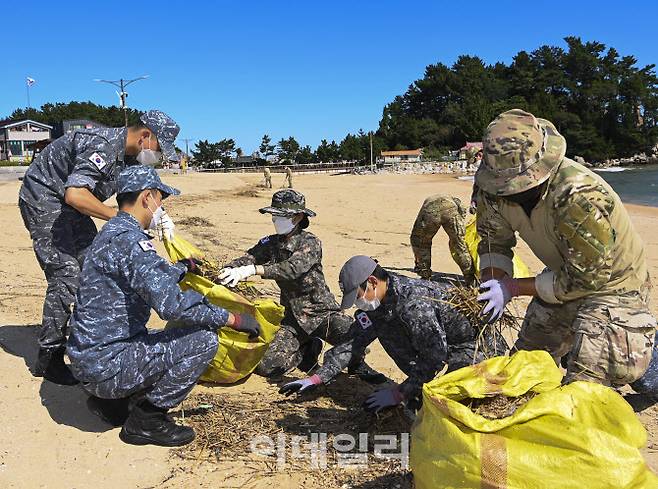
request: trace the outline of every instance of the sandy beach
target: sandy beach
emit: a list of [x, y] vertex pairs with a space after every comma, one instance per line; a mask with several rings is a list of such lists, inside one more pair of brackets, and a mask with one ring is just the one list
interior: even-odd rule
[[[39, 324], [46, 282], [34, 256], [28, 234], [24, 227], [16, 204], [20, 181], [1, 181], [0, 186], [0, 227], [3, 231], [0, 261], [0, 347], [0, 486], [18, 488], [147, 487], [301, 487], [302, 476], [275, 474], [249, 480], [245, 478], [246, 469], [239, 463], [216, 463], [182, 460], [165, 448], [128, 446], [119, 441], [118, 428], [114, 430], [86, 410], [84, 393], [77, 387], [61, 387], [33, 377], [28, 370], [36, 358], [35, 326]], [[324, 269], [327, 281], [334, 294], [340, 295], [337, 281], [339, 269], [348, 258], [356, 254], [366, 254], [377, 258], [382, 265], [404, 274], [412, 274], [413, 257], [409, 243], [409, 232], [422, 201], [433, 193], [449, 193], [468, 202], [472, 184], [446, 175], [374, 175], [364, 176], [294, 175], [295, 187], [306, 195], [308, 207], [318, 212], [309, 229], [322, 240]], [[165, 175], [164, 180], [182, 190], [183, 195], [166, 201], [167, 211], [178, 224], [177, 233], [217, 257], [233, 258], [274, 230], [269, 217], [259, 214], [257, 209], [269, 204], [272, 190], [256, 189], [262, 174], [192, 174], [188, 175]], [[633, 222], [645, 242], [650, 270], [654, 279], [658, 276], [658, 208], [628, 205]], [[198, 386], [196, 392], [256, 393], [273, 402], [281, 399], [276, 387], [254, 375], [239, 385], [226, 387]], [[648, 465], [658, 473], [658, 408], [649, 407], [637, 413], [649, 433], [648, 447], [644, 452]], [[433, 269], [451, 273], [459, 272], [448, 251], [446, 234], [441, 230], [433, 242]], [[378, 344], [373, 346], [368, 356], [369, 363], [397, 381], [404, 378]], [[534, 273], [542, 267], [523, 242], [517, 251]], [[188, 217], [202, 217], [213, 225], [197, 226], [183, 224]], [[652, 312], [658, 315], [658, 291], [654, 288], [652, 295]], [[149, 325], [155, 329], [165, 324], [154, 314]], [[274, 190], [282, 183], [283, 175], [274, 174]], [[304, 482], [304, 487], [315, 487], [313, 480]], [[164, 255], [163, 247], [157, 242], [158, 251]]]

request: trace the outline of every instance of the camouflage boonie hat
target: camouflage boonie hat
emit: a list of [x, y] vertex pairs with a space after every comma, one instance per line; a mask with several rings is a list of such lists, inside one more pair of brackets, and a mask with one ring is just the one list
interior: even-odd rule
[[276, 216], [283, 216], [290, 217], [300, 213], [303, 213], [310, 217], [316, 216], [316, 213], [305, 207], [305, 199], [304, 195], [297, 191], [292, 189], [284, 189], [273, 193], [271, 206], [266, 207], [259, 209], [259, 213], [269, 213]]
[[150, 110], [141, 115], [140, 119], [156, 136], [161, 149], [164, 156], [167, 161], [178, 161], [179, 159], [175, 149], [174, 142], [179, 133], [180, 129], [176, 122], [166, 114], [158, 110]]
[[155, 169], [149, 166], [141, 165], [133, 165], [127, 167], [118, 174], [117, 181], [117, 194], [141, 191], [148, 189], [156, 189], [161, 191], [163, 199], [171, 195], [180, 195], [179, 190], [163, 183], [160, 178]]
[[502, 196], [517, 194], [537, 186], [546, 181], [565, 156], [566, 142], [551, 122], [535, 117], [531, 114], [520, 109], [512, 109], [501, 114], [487, 127], [483, 140], [483, 158], [475, 177], [475, 182], [482, 190], [491, 195]]

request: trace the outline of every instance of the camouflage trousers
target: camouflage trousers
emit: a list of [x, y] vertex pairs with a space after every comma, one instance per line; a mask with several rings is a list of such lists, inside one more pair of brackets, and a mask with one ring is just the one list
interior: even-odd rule
[[265, 179], [265, 187], [268, 188], [272, 188], [272, 181], [271, 176], [266, 176]]
[[[280, 329], [275, 335], [266, 353], [255, 371], [259, 375], [266, 377], [273, 377], [280, 376], [298, 366], [306, 354], [310, 354], [314, 338], [318, 338], [326, 341], [331, 345], [339, 344], [347, 339], [350, 328], [354, 321], [350, 316], [336, 311], [327, 314], [327, 318], [324, 323], [310, 334], [306, 333], [293, 318], [284, 318]], [[351, 364], [357, 364], [362, 362], [363, 358], [353, 360]]]
[[658, 396], [658, 331], [655, 336], [653, 350], [649, 367], [647, 369], [640, 379], [630, 384], [631, 386], [636, 392], [644, 394], [649, 394], [654, 396]]
[[565, 355], [567, 372], [565, 382], [583, 380], [595, 382], [610, 386], [623, 385], [639, 379], [647, 369], [650, 363], [656, 330], [656, 321], [649, 311], [645, 295], [636, 292], [617, 295], [592, 296], [558, 305], [549, 305], [535, 298], [530, 303], [517, 341], [514, 348], [518, 350], [547, 350], [559, 365]]
[[79, 281], [79, 275], [85, 254], [97, 233], [96, 226], [90, 217], [84, 216], [69, 208], [48, 212], [38, 211], [20, 199], [19, 207], [24, 224], [30, 234], [33, 244], [33, 248], [38, 262], [45, 275], [47, 287], [43, 309], [42, 324], [38, 339], [40, 349], [62, 349], [66, 344], [67, 327]]
[[472, 258], [465, 241], [465, 232], [464, 219], [456, 210], [445, 215], [436, 215], [422, 208], [414, 223], [410, 237], [410, 241], [415, 259], [415, 272], [419, 274], [421, 278], [427, 279], [431, 278], [431, 250], [433, 238], [442, 226], [449, 238], [449, 248], [452, 257], [466, 277], [475, 274]]
[[100, 382], [83, 382], [82, 386], [89, 394], [106, 399], [119, 399], [133, 396], [139, 398], [144, 397], [155, 406], [168, 409], [175, 407], [185, 399], [216, 354], [218, 346], [217, 332], [195, 327], [181, 327], [148, 333], [131, 340], [120, 354], [121, 370], [114, 376]]

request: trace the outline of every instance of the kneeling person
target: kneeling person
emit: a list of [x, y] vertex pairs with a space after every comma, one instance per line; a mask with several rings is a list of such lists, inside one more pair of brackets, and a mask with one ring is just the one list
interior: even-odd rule
[[[210, 303], [198, 292], [181, 290], [178, 283], [188, 271], [194, 271], [195, 260], [185, 260], [171, 265], [156, 253], [150, 238], [144, 231], [162, 211], [161, 203], [168, 195], [178, 195], [179, 191], [162, 183], [154, 168], [137, 165], [123, 170], [118, 177], [118, 193], [119, 213], [106, 224], [93, 242], [82, 270], [67, 350], [73, 373], [86, 391], [92, 395], [89, 402], [91, 409], [112, 424], [124, 424], [119, 437], [126, 443], [177, 446], [191, 442], [195, 435], [191, 428], [177, 425], [165, 414], [187, 396], [216, 353], [218, 346], [217, 329], [225, 325], [257, 337], [260, 331], [256, 319], [247, 315], [235, 315]], [[152, 307], [162, 319], [183, 321], [188, 327], [150, 333], [146, 327]], [[133, 409], [128, 414], [128, 397]]]
[[350, 339], [325, 353], [323, 366], [311, 377], [286, 384], [281, 389], [282, 393], [302, 392], [317, 385], [329, 383], [355, 357], [362, 355], [368, 345], [377, 339], [396, 364], [408, 377], [401, 385], [376, 392], [366, 400], [365, 408], [375, 412], [404, 403], [411, 407], [419, 406], [423, 384], [433, 379], [446, 363], [450, 371], [484, 360], [483, 351], [503, 355], [508, 348], [502, 336], [497, 338], [484, 334], [482, 339], [487, 343], [476, 350], [476, 340], [479, 333], [462, 314], [445, 302], [447, 285], [407, 277], [389, 272], [367, 256], [358, 255], [347, 261], [339, 274], [340, 286], [344, 294], [341, 306], [344, 310], [355, 304], [360, 310], [355, 314], [356, 322], [351, 326]]

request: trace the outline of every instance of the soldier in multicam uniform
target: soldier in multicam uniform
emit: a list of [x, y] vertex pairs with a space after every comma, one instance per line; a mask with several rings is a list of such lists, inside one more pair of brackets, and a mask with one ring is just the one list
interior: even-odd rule
[[377, 339], [396, 364], [408, 377], [402, 384], [375, 392], [366, 401], [363, 407], [374, 412], [403, 403], [415, 409], [420, 405], [422, 384], [432, 380], [446, 363], [450, 371], [484, 360], [486, 355], [506, 354], [507, 344], [500, 334], [494, 338], [491, 327], [483, 334], [483, 343], [476, 350], [476, 339], [479, 333], [461, 313], [445, 302], [447, 285], [428, 281], [410, 278], [389, 272], [381, 267], [370, 257], [359, 255], [348, 260], [341, 270], [339, 280], [343, 296], [341, 307], [345, 310], [355, 304], [359, 310], [347, 341], [334, 347], [325, 354], [323, 365], [313, 376], [285, 384], [279, 391], [288, 395], [295, 392], [302, 393], [319, 385], [329, 383], [353, 358], [361, 356], [368, 345]]
[[[177, 405], [185, 398], [213, 358], [218, 348], [217, 329], [225, 325], [247, 333], [251, 338], [258, 337], [260, 330], [255, 318], [247, 315], [234, 315], [212, 304], [196, 291], [182, 291], [177, 284], [188, 271], [194, 272], [197, 263], [192, 258], [171, 265], [157, 254], [145, 230], [161, 213], [161, 201], [170, 195], [178, 195], [179, 191], [162, 183], [154, 168], [137, 165], [124, 169], [118, 176], [118, 192], [119, 214], [108, 221], [94, 240], [82, 269], [67, 351], [71, 361], [71, 368], [84, 390], [91, 394], [88, 405], [92, 411], [116, 426], [124, 424], [119, 436], [125, 443], [177, 446], [189, 443], [195, 437], [192, 428], [177, 425], [166, 415], [167, 410]], [[162, 319], [183, 321], [186, 327], [149, 332], [146, 327], [152, 307]]]
[[[280, 301], [285, 308], [285, 314], [281, 326], [256, 370], [257, 374], [267, 377], [277, 377], [296, 367], [307, 372], [315, 367], [322, 348], [322, 339], [335, 346], [343, 341], [353, 321], [350, 317], [342, 313], [324, 278], [322, 267], [322, 244], [316, 236], [305, 230], [309, 225], [309, 218], [317, 215], [306, 207], [304, 194], [291, 189], [285, 189], [273, 193], [271, 206], [259, 209], [261, 213], [270, 213], [277, 234], [263, 238], [242, 257], [232, 261], [221, 273], [220, 278], [224, 285], [235, 286], [238, 282], [255, 275], [275, 280], [281, 291]], [[385, 377], [365, 365], [363, 353], [349, 364], [348, 371], [371, 383], [385, 382]]]
[[285, 174], [283, 186], [287, 188], [293, 188], [293, 175], [291, 170], [290, 167], [285, 167]]
[[125, 165], [124, 156], [131, 155], [146, 163], [155, 164], [161, 151], [168, 159], [176, 159], [174, 140], [180, 129], [173, 120], [160, 111], [149, 111], [142, 115], [140, 124], [127, 128], [106, 128], [79, 130], [61, 137], [46, 147], [34, 160], [26, 172], [19, 194], [19, 206], [24, 223], [30, 234], [37, 259], [48, 283], [43, 310], [42, 326], [39, 335], [39, 354], [33, 373], [60, 384], [72, 384], [76, 383], [64, 361], [66, 328], [78, 283], [78, 278], [85, 253], [97, 233], [92, 217], [108, 220], [116, 215], [116, 210], [102, 203], [116, 192], [116, 177]]
[[270, 167], [264, 167], [264, 173], [265, 187], [268, 188], [272, 188], [272, 181], [271, 172], [269, 168]]
[[411, 233], [410, 240], [415, 258], [415, 266], [414, 270], [422, 279], [430, 279], [432, 275], [431, 264], [431, 248], [433, 238], [442, 226], [449, 238], [449, 248], [453, 259], [460, 268], [467, 282], [472, 283], [475, 279], [475, 270], [472, 258], [465, 242], [465, 219], [467, 212], [458, 198], [439, 194], [428, 197], [424, 202], [416, 219]]
[[[584, 380], [615, 386], [633, 382], [642, 376], [650, 362], [656, 325], [648, 307], [649, 277], [643, 243], [635, 230], [619, 197], [603, 179], [583, 166], [565, 157], [566, 143], [553, 124], [521, 110], [515, 109], [500, 114], [487, 128], [484, 138], [484, 159], [476, 175], [478, 187], [477, 228], [482, 240], [478, 247], [481, 273], [491, 279], [482, 284], [483, 314], [490, 320], [498, 319], [510, 298], [521, 295], [532, 296], [515, 348], [519, 350], [544, 349], [558, 362], [566, 360], [567, 371], [565, 382]], [[516, 231], [538, 257], [547, 268], [535, 278], [512, 279], [512, 250], [516, 244]]]

